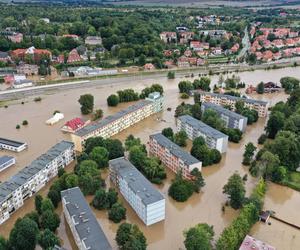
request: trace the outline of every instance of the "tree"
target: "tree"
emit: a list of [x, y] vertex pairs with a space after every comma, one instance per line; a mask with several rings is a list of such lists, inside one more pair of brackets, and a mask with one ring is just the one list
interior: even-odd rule
[[38, 238], [38, 242], [41, 247], [45, 250], [51, 249], [56, 245], [60, 246], [60, 242], [58, 238], [53, 232], [48, 229], [45, 229], [44, 231], [39, 234]]
[[201, 173], [198, 168], [194, 168], [191, 172], [191, 174], [193, 177], [194, 191], [198, 193], [200, 192], [201, 188], [205, 186], [205, 183], [204, 178], [203, 178]]
[[108, 215], [109, 219], [113, 221], [115, 223], [119, 223], [121, 220], [126, 219], [126, 209], [123, 205], [119, 203], [114, 203], [108, 213]]
[[138, 63], [141, 67], [142, 66], [146, 64], [146, 59], [147, 59], [145, 55], [143, 54], [141, 54], [138, 59]]
[[94, 103], [94, 97], [90, 94], [84, 94], [86, 95], [81, 95], [78, 101], [81, 105], [81, 113], [86, 115], [87, 114], [91, 113], [93, 111]]
[[99, 168], [103, 168], [108, 167], [109, 153], [106, 148], [102, 147], [95, 147], [89, 155], [90, 159], [96, 162]]
[[[141, 142], [140, 138], [136, 138], [132, 135], [130, 135], [126, 138], [125, 143], [125, 150], [128, 151], [134, 146], [143, 146]], [[146, 153], [146, 148], [145, 151]]]
[[243, 162], [241, 162], [245, 165], [250, 165], [251, 162], [253, 157], [256, 150], [256, 148], [253, 143], [249, 142], [245, 147], [245, 151], [243, 155], [244, 159], [243, 157]]
[[259, 94], [263, 94], [264, 92], [264, 84], [265, 83], [261, 82], [257, 85], [256, 90], [256, 92]]
[[58, 215], [54, 212], [50, 210], [46, 210], [46, 211], [42, 213], [41, 218], [41, 226], [42, 228], [51, 230], [53, 233], [59, 227], [60, 223], [60, 219]]
[[174, 143], [175, 143], [180, 146], [183, 147], [185, 147], [187, 144], [187, 142], [186, 142], [188, 138], [187, 134], [186, 132], [182, 130], [183, 131], [180, 131], [175, 134], [174, 135]]
[[10, 233], [9, 238], [9, 245], [11, 249], [20, 250], [34, 250], [36, 246], [37, 239], [39, 230], [37, 225], [34, 221], [27, 217], [21, 219], [19, 218], [16, 222], [13, 228]]
[[168, 194], [175, 200], [179, 202], [183, 202], [187, 200], [193, 193], [195, 188], [194, 187], [193, 183], [187, 180], [183, 179], [181, 172], [180, 172], [176, 174], [176, 177], [172, 182], [171, 186], [169, 187]]
[[118, 105], [119, 101], [119, 97], [117, 95], [113, 94], [111, 95], [107, 98], [107, 102], [108, 106], [110, 106], [114, 107]]
[[212, 246], [212, 242], [214, 234], [213, 227], [203, 223], [204, 224], [198, 224], [195, 226], [184, 232], [185, 239], [184, 244], [187, 250], [209, 250], [213, 249]]
[[278, 111], [273, 111], [270, 116], [266, 126], [265, 128], [266, 134], [267, 132], [268, 137], [274, 139], [278, 131], [282, 130], [282, 129], [284, 126], [285, 122], [285, 118], [284, 114]]
[[143, 167], [145, 160], [147, 156], [147, 155], [143, 149], [139, 146], [134, 146], [130, 149], [129, 154], [129, 159], [131, 163], [139, 169], [141, 169]]
[[187, 81], [183, 81], [179, 82], [178, 86], [180, 94], [181, 93], [185, 93], [189, 94], [189, 93], [193, 88], [193, 86], [191, 82]]
[[76, 174], [70, 173], [72, 174], [68, 174], [65, 180], [65, 181], [67, 188], [77, 187], [79, 183], [78, 176]]
[[52, 202], [55, 208], [57, 208], [58, 205], [61, 200], [60, 190], [50, 189], [47, 195], [47, 196]]
[[7, 250], [8, 248], [8, 242], [1, 234], [0, 237], [0, 249], [3, 250]]
[[109, 191], [107, 193], [107, 198], [109, 206], [110, 209], [114, 203], [115, 204], [118, 200], [118, 194], [116, 190], [112, 188], [109, 188]]
[[159, 184], [163, 181], [161, 180], [166, 178], [165, 168], [160, 164], [160, 163], [159, 159], [154, 157], [147, 157], [144, 162], [144, 166], [142, 167], [142, 171], [149, 180], [154, 183]]
[[271, 178], [273, 182], [280, 183], [286, 179], [287, 175], [287, 169], [285, 167], [281, 166], [280, 166], [273, 169], [272, 176]]
[[102, 109], [98, 109], [94, 111], [93, 115], [93, 119], [94, 121], [102, 118], [103, 116], [103, 110]]
[[266, 179], [271, 179], [272, 175], [272, 174], [276, 168], [278, 168], [280, 164], [280, 161], [277, 155], [275, 155], [268, 151], [265, 151], [256, 163], [256, 167], [259, 173]]
[[296, 78], [292, 77], [282, 77], [280, 80], [281, 85], [285, 90], [287, 93], [291, 93], [294, 90], [299, 88], [299, 86], [300, 80]]
[[172, 141], [173, 141], [173, 139], [174, 133], [172, 128], [170, 127], [166, 128], [165, 127], [162, 131], [162, 134], [166, 137]]
[[104, 142], [104, 146], [107, 150], [109, 153], [109, 160], [115, 159], [116, 158], [123, 157], [124, 155], [124, 149], [121, 141], [117, 139], [106, 139]]
[[109, 203], [105, 189], [101, 188], [100, 189], [96, 191], [96, 193], [92, 202], [92, 204], [96, 209], [101, 210], [109, 208]]
[[54, 207], [51, 200], [48, 198], [44, 198], [42, 201], [41, 207], [41, 211], [42, 213], [48, 210], [53, 211], [54, 211]]
[[200, 89], [204, 91], [210, 91], [210, 85], [211, 81], [209, 77], [202, 77], [199, 79], [195, 79], [193, 83], [193, 88], [196, 89]]
[[230, 205], [233, 207], [231, 208], [237, 209], [241, 207], [244, 201], [245, 197], [245, 190], [244, 183], [241, 177], [238, 173], [234, 173], [229, 179], [227, 183], [223, 188], [223, 193], [227, 194], [228, 195], [230, 200]]
[[36, 222], [36, 223], [39, 227], [40, 222], [39, 221], [39, 214], [35, 211], [31, 211], [33, 212], [27, 213], [24, 217], [24, 218], [27, 217], [35, 222]]
[[133, 225], [128, 223], [122, 223], [119, 227], [117, 231], [116, 238], [117, 245], [118, 245], [120, 249], [125, 250], [146, 250], [147, 244], [146, 239], [142, 232], [140, 230], [137, 225]]
[[41, 209], [43, 198], [41, 195], [37, 194], [35, 197], [35, 210], [39, 213], [37, 214], [41, 214], [42, 212], [42, 207]]
[[201, 120], [202, 111], [201, 110], [201, 105], [199, 103], [195, 103], [191, 108], [191, 112], [192, 116], [196, 119]]
[[173, 71], [169, 71], [167, 75], [167, 78], [170, 79], [175, 79], [175, 72]]

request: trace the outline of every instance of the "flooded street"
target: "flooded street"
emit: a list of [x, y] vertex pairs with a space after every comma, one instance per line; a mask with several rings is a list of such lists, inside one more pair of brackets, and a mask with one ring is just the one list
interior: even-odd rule
[[[149, 80], [137, 80], [133, 82], [114, 84], [90, 88], [67, 90], [42, 96], [42, 100], [39, 104], [33, 101], [34, 97], [15, 101], [6, 109], [0, 107], [0, 125], [1, 137], [9, 138], [27, 142], [28, 149], [15, 155], [18, 164], [0, 173], [0, 181], [4, 181], [24, 167], [41, 154], [45, 152], [54, 144], [63, 139], [70, 140], [70, 136], [61, 132], [60, 128], [66, 121], [76, 117], [82, 117], [78, 100], [81, 94], [90, 93], [94, 95], [95, 101], [95, 109], [100, 108], [104, 111], [104, 116], [114, 113], [131, 104], [125, 103], [113, 108], [107, 107], [106, 97], [120, 89], [132, 88], [138, 91], [154, 83], [163, 85], [165, 92], [164, 112], [154, 115], [115, 136], [122, 141], [130, 134], [141, 138], [143, 143], [147, 143], [150, 134], [161, 130], [166, 127], [176, 128], [174, 114], [175, 107], [183, 101], [179, 97], [177, 83], [183, 79], [190, 80], [192, 78], [177, 78], [172, 81], [163, 76], [161, 79]], [[241, 165], [245, 144], [251, 141], [255, 143], [263, 131], [266, 119], [260, 119], [257, 123], [248, 127], [243, 139], [239, 144], [229, 143], [228, 150], [219, 164], [204, 168], [202, 172], [205, 179], [206, 185], [199, 194], [195, 194], [185, 203], [177, 203], [168, 196], [168, 189], [174, 174], [168, 170], [168, 179], [158, 187], [166, 198], [166, 220], [146, 228], [124, 199], [120, 198], [127, 209], [127, 221], [138, 225], [145, 235], [150, 250], [163, 249], [175, 249], [184, 248], [183, 241], [183, 231], [198, 223], [207, 223], [214, 226], [215, 238], [219, 236], [220, 232], [235, 218], [238, 212], [226, 207], [225, 214], [220, 209], [227, 199], [222, 193], [222, 189], [228, 178], [237, 170], [243, 177], [249, 170]], [[300, 204], [300, 193], [291, 189], [270, 183], [265, 200], [265, 208], [276, 211], [278, 216], [296, 224], [300, 226], [300, 217], [298, 211]], [[300, 232], [290, 228], [271, 219], [272, 226], [257, 223], [251, 232], [257, 238], [267, 242], [281, 250], [295, 250], [300, 249]], [[269, 81], [278, 82], [282, 76], [294, 76], [300, 78], [300, 68], [286, 68], [277, 70], [244, 72], [238, 74], [244, 83], [255, 85], [262, 81]], [[94, 210], [99, 221], [112, 246], [116, 249], [115, 236], [118, 225], [109, 221], [106, 212]], [[24, 206], [15, 213], [7, 222], [0, 226], [0, 234], [7, 237], [16, 219], [34, 208], [34, 199], [31, 198], [25, 202]], [[58, 230], [58, 235], [62, 239], [63, 245], [66, 249], [74, 249], [75, 245], [69, 228], [65, 226], [65, 221], [60, 206], [58, 210], [61, 216], [61, 224]], [[259, 95], [252, 95], [253, 98], [267, 100], [272, 105], [281, 100], [285, 100], [287, 96], [282, 93]], [[65, 119], [52, 126], [45, 125], [45, 121], [50, 118], [56, 109], [65, 114]], [[248, 175], [247, 188], [248, 195], [257, 181]], [[21, 124], [23, 120], [28, 120], [29, 124], [26, 128], [22, 124], [20, 131], [15, 128], [17, 124]], [[212, 85], [217, 83], [219, 76], [212, 76]], [[41, 191], [44, 196], [47, 192], [49, 185]], [[11, 154], [10, 152], [0, 151], [0, 155]], [[187, 102], [193, 102], [191, 97]], [[20, 101], [26, 102], [23, 106]], [[168, 107], [173, 109], [167, 112]]]

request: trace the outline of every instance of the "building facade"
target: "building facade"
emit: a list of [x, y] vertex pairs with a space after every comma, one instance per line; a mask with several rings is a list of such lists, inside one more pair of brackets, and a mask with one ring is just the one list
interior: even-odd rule
[[16, 152], [20, 152], [26, 149], [27, 147], [27, 143], [11, 140], [10, 139], [0, 138], [0, 149], [2, 149]]
[[159, 158], [164, 165], [176, 173], [181, 171], [184, 178], [189, 179], [192, 177], [190, 173], [194, 168], [198, 168], [200, 172], [202, 167], [202, 163], [190, 154], [182, 149], [176, 144], [160, 133], [156, 133], [158, 134], [150, 135], [149, 145], [149, 149], [150, 154]]
[[217, 105], [226, 106], [230, 106], [232, 110], [235, 110], [235, 105], [237, 101], [243, 101], [246, 107], [252, 110], [256, 110], [258, 113], [259, 117], [266, 117], [268, 110], [268, 102], [253, 99], [238, 97], [228, 95], [205, 92], [196, 90], [192, 93], [194, 93], [196, 100], [202, 102], [202, 103], [207, 102], [209, 102]]
[[188, 115], [183, 115], [185, 116], [180, 116], [177, 120], [177, 127], [179, 131], [182, 130], [186, 132], [188, 136], [189, 139], [193, 140], [198, 137], [201, 136], [204, 138], [206, 143], [209, 148], [216, 149], [221, 153], [225, 153], [227, 150], [228, 140], [228, 136], [219, 131], [196, 119]]
[[16, 161], [14, 157], [8, 156], [4, 156], [0, 157], [0, 172], [8, 168], [16, 163]]
[[84, 141], [92, 137], [100, 136], [104, 138], [108, 138], [114, 135], [148, 117], [152, 115], [161, 111], [163, 107], [163, 97], [158, 92], [154, 92], [149, 95], [149, 97], [144, 100], [140, 101], [133, 105], [127, 108], [122, 110], [115, 114], [99, 121], [92, 123], [79, 130], [75, 133], [71, 135], [73, 141], [75, 145], [75, 150], [81, 152], [83, 148]]
[[55, 145], [44, 154], [40, 156], [29, 165], [24, 168], [8, 180], [0, 184], [0, 224], [7, 220], [13, 212], [23, 206], [25, 200], [37, 192], [48, 183], [51, 179], [57, 175], [59, 169], [64, 167], [71, 163], [74, 159], [74, 143], [66, 141], [61, 141]]
[[105, 235], [90, 207], [86, 201], [84, 196], [81, 191], [78, 187], [74, 187], [66, 190], [61, 191], [62, 203], [63, 211], [67, 222], [70, 228], [74, 238], [76, 244], [79, 250], [111, 250], [112, 248]]
[[163, 220], [165, 219], [165, 199], [163, 195], [136, 169], [134, 165], [123, 157], [115, 159], [109, 161], [110, 178], [113, 183], [117, 186], [123, 196], [137, 214], [142, 221], [148, 226]]
[[226, 127], [229, 128], [238, 129], [243, 132], [245, 132], [247, 126], [247, 122], [248, 118], [220, 106], [212, 103], [210, 103], [205, 102], [201, 104], [201, 109], [202, 113], [209, 109], [210, 109], [216, 112], [224, 122]]

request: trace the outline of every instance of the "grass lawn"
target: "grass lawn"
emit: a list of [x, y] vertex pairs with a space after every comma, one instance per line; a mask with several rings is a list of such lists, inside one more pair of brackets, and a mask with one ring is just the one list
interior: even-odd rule
[[289, 172], [287, 178], [284, 182], [284, 186], [285, 185], [289, 187], [298, 191], [300, 191], [300, 172]]

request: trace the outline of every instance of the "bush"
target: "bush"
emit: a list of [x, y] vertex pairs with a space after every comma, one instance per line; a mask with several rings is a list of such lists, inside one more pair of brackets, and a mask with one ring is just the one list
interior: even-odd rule
[[182, 93], [181, 96], [182, 99], [188, 99], [189, 97], [190, 96], [186, 93]]
[[20, 125], [18, 123], [16, 126], [16, 129], [20, 129]]
[[175, 79], [175, 72], [173, 71], [169, 71], [167, 75], [168, 79]]
[[121, 220], [126, 219], [126, 209], [123, 205], [119, 203], [114, 203], [108, 213], [108, 215], [109, 219], [113, 221], [115, 223], [119, 223]]
[[26, 120], [25, 119], [22, 123], [23, 127], [24, 126], [28, 125], [28, 121]]
[[259, 138], [258, 139], [258, 144], [262, 145], [263, 144], [264, 144], [267, 139], [267, 135], [265, 134], [261, 134]]
[[36, 97], [35, 99], [34, 97], [34, 102], [39, 102], [43, 99], [40, 97]]
[[181, 173], [178, 173], [175, 179], [169, 188], [168, 193], [173, 199], [179, 202], [183, 202], [187, 200], [192, 195], [194, 191], [194, 187], [193, 183], [187, 180], [183, 179]]

